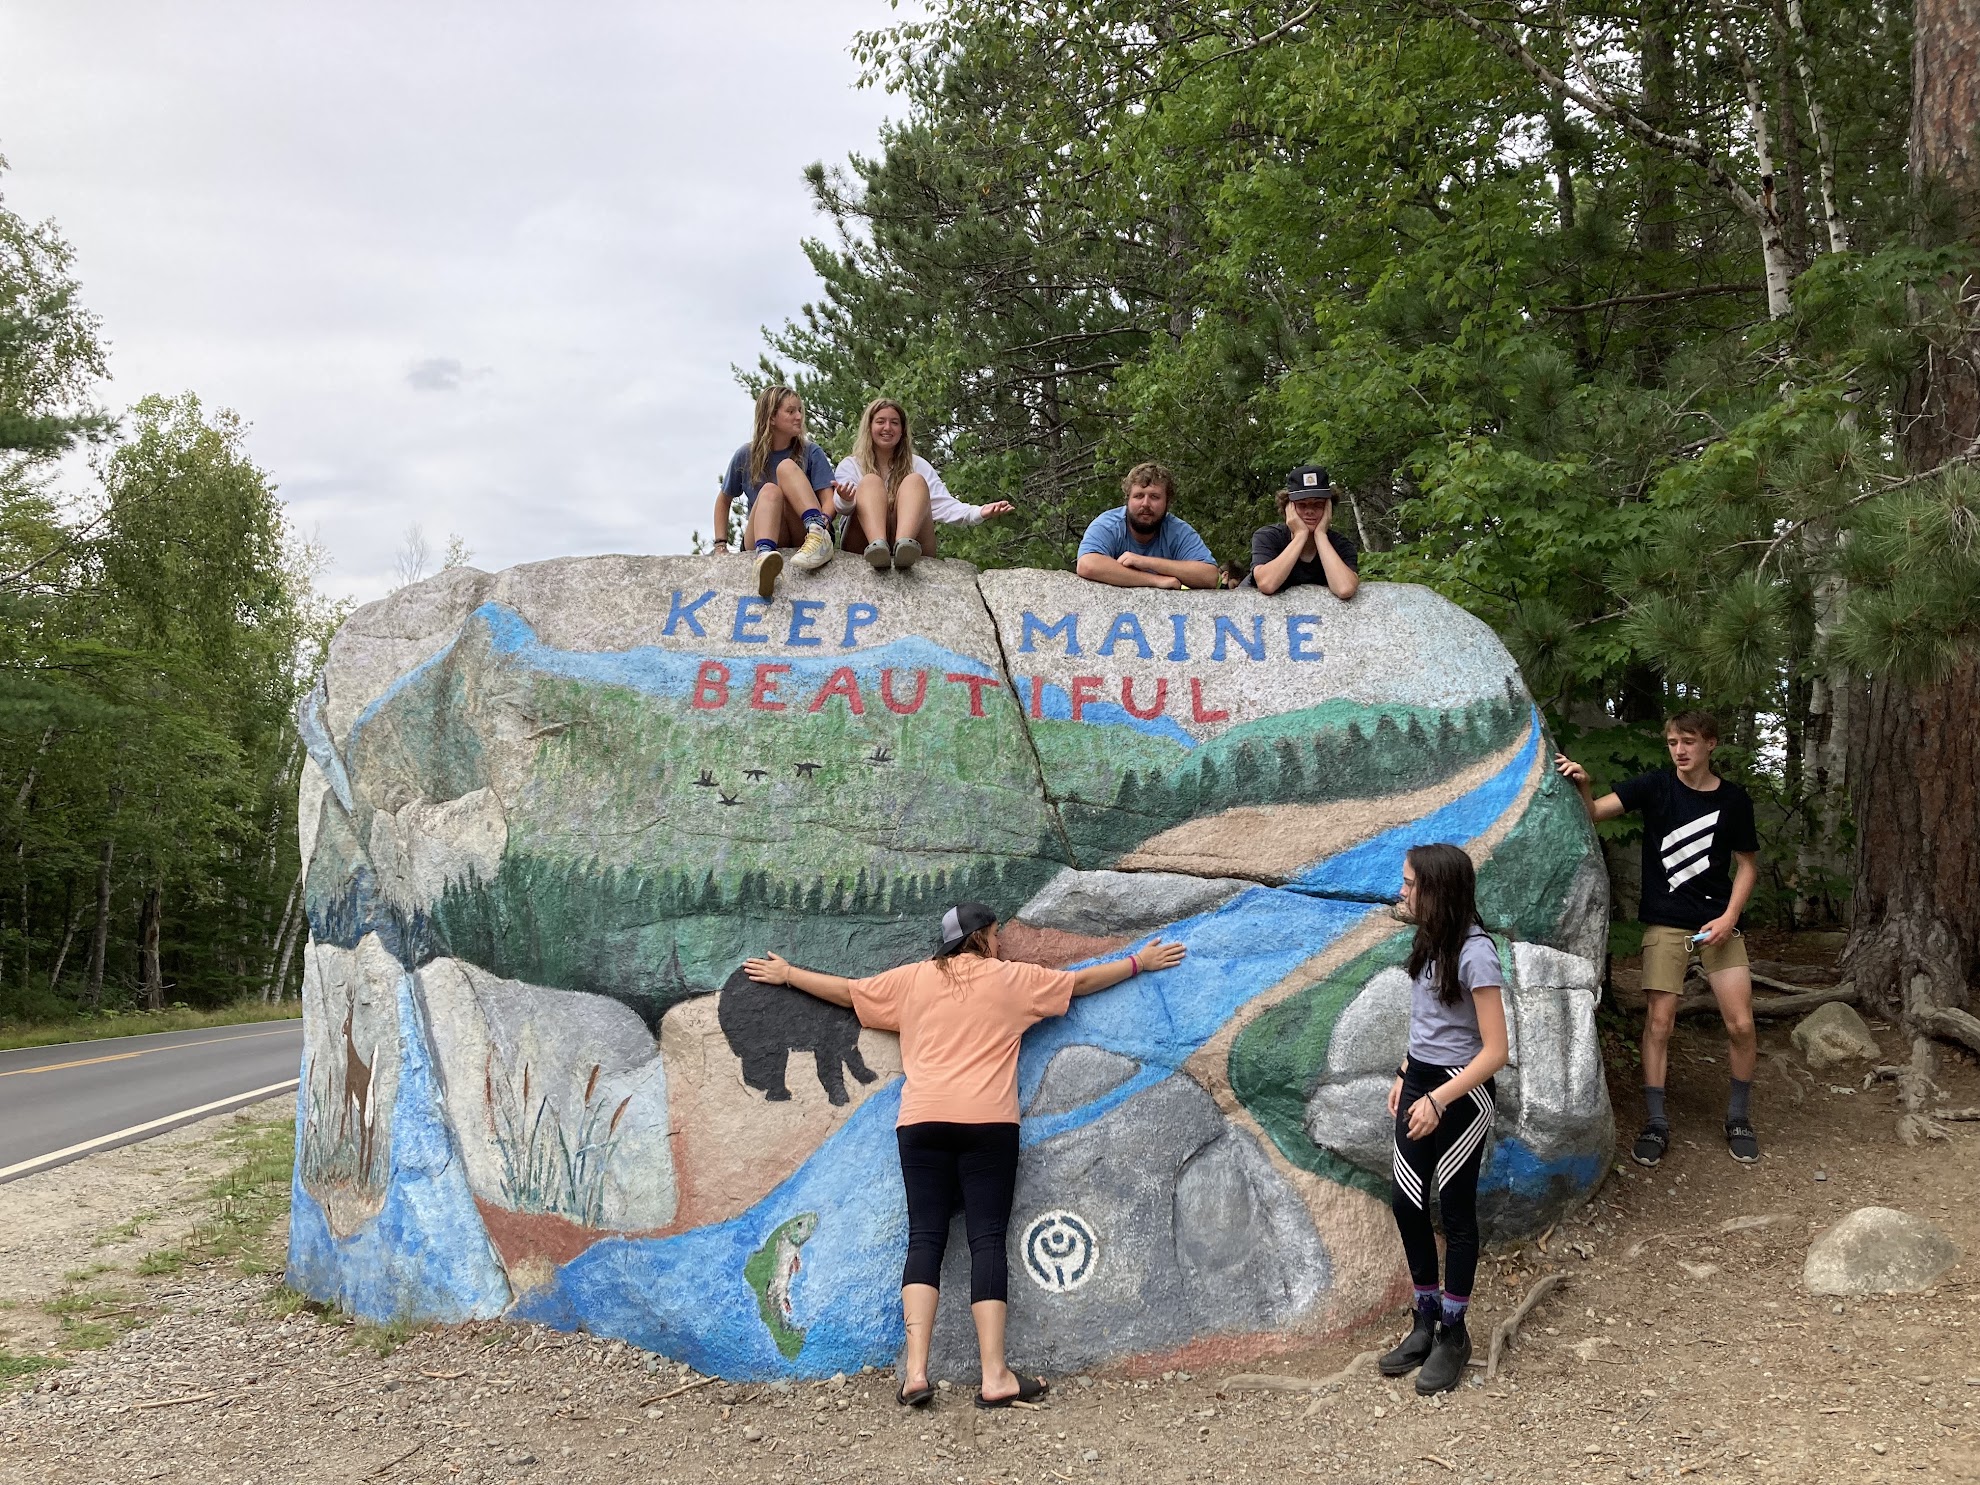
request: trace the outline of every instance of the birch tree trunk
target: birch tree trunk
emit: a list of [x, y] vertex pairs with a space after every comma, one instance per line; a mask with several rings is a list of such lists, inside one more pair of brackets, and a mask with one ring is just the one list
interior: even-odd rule
[[111, 890], [111, 875], [115, 849], [114, 837], [106, 835], [101, 845], [96, 894], [96, 914], [83, 1003], [86, 1009], [93, 1011], [100, 1009], [107, 951]]
[[1819, 187], [1830, 251], [1844, 253], [1851, 251], [1851, 240], [1841, 206], [1836, 182], [1834, 145], [1826, 114], [1819, 100], [1801, 0], [1788, 0], [1786, 6], [1797, 73], [1803, 89], [1805, 105], [1817, 152]]
[[[81, 917], [81, 905], [71, 902], [65, 914], [65, 930], [55, 957], [49, 981], [50, 992], [56, 992], [59, 988], [61, 977]], [[73, 898], [72, 883], [68, 891]]]
[[306, 862], [300, 869], [284, 908], [275, 941], [271, 948], [271, 958], [260, 996], [262, 1003], [281, 1000], [286, 978], [289, 939], [293, 931], [307, 867]]

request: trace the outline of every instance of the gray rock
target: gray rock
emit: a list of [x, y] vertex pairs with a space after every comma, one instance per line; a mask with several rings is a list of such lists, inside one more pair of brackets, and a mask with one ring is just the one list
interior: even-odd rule
[[1816, 1294], [1850, 1295], [1917, 1292], [1931, 1287], [1962, 1258], [1961, 1250], [1939, 1226], [1929, 1220], [1887, 1207], [1863, 1207], [1847, 1215], [1812, 1242], [1804, 1264], [1804, 1284]]
[[1067, 868], [1041, 890], [1016, 914], [1024, 923], [1089, 936], [1114, 937], [1141, 933], [1214, 909], [1254, 884], [1247, 881], [1154, 872], [1081, 871]]
[[1791, 1033], [1791, 1040], [1811, 1069], [1823, 1070], [1852, 1061], [1873, 1061], [1881, 1055], [1881, 1050], [1862, 1018], [1854, 1008], [1841, 1002], [1833, 1002], [1819, 1007], [1796, 1024]]
[[1028, 1117], [1044, 1117], [1074, 1110], [1100, 1097], [1134, 1077], [1141, 1067], [1134, 1060], [1100, 1048], [1077, 1044], [1062, 1049], [1051, 1058], [1024, 1113]]
[[1389, 1075], [1395, 1071], [1406, 1051], [1411, 982], [1403, 969], [1391, 967], [1376, 973], [1339, 1016], [1328, 1045], [1328, 1071], [1330, 1078], [1348, 1078], [1369, 1074]]
[[1261, 1331], [1281, 1325], [1314, 1297], [1313, 1273], [1288, 1261], [1307, 1257], [1325, 1263], [1310, 1222], [1285, 1184], [1250, 1136], [1232, 1130], [1192, 1155], [1177, 1173], [1174, 1206], [1175, 1245], [1182, 1282], [1199, 1316], [1226, 1327]]
[[[1268, 597], [1249, 590], [1206, 592], [1100, 588], [1069, 573], [1006, 569], [982, 572], [979, 587], [996, 619], [1012, 672], [1061, 686], [1094, 667], [1144, 680], [1143, 697], [1152, 694], [1154, 680], [1175, 673], [1173, 617], [1181, 615], [1185, 649], [1194, 664], [1210, 659], [1216, 648], [1214, 625], [1221, 616], [1249, 637], [1257, 620], [1264, 650], [1263, 663], [1231, 663], [1228, 643], [1207, 694], [1216, 709], [1230, 712], [1211, 731], [1345, 697], [1443, 708], [1502, 696], [1507, 680], [1520, 684], [1510, 657], [1491, 628], [1425, 587], [1391, 583], [1367, 583], [1347, 605], [1310, 590]], [[1131, 643], [1101, 654], [1116, 614], [1133, 614], [1152, 652], [1144, 661]], [[1047, 625], [1076, 613], [1079, 654], [1071, 654], [1065, 637], [1048, 638], [1023, 623], [1028, 612]], [[1290, 661], [1288, 618], [1302, 613], [1318, 621], [1304, 629], [1301, 661]], [[1201, 732], [1184, 698], [1178, 714], [1183, 726]]]
[[666, 1077], [654, 1039], [636, 1014], [613, 999], [506, 980], [461, 960], [440, 958], [423, 966], [413, 978], [434, 1046], [445, 1106], [475, 1195], [499, 1204], [513, 1179], [503, 1144], [524, 1132], [592, 1154], [579, 1180], [557, 1161], [538, 1167], [531, 1189], [532, 1208], [597, 1228], [650, 1230], [666, 1225], [676, 1210]]
[[1392, 1069], [1379, 1073], [1362, 1075], [1321, 1084], [1307, 1104], [1306, 1128], [1315, 1145], [1330, 1150], [1369, 1173], [1387, 1177], [1392, 1167], [1394, 1123], [1387, 1110], [1387, 1094], [1395, 1076]]
[[[1247, 1135], [1231, 1128], [1212, 1099], [1187, 1077], [1175, 1076], [1153, 1086], [1090, 1124], [1045, 1140], [1024, 1152], [1009, 1230], [1011, 1305], [1007, 1346], [1013, 1365], [1055, 1373], [1074, 1373], [1111, 1357], [1167, 1349], [1210, 1333], [1285, 1328], [1307, 1313], [1330, 1285], [1331, 1262], [1299, 1198]], [[936, 1370], [964, 1373], [976, 1363], [975, 1339], [968, 1312], [968, 1248], [961, 1218], [956, 1218], [947, 1252], [934, 1345]], [[1070, 1252], [1073, 1260], [1054, 1264], [1053, 1255]]]
[[[1424, 588], [1369, 583], [1357, 599], [1114, 590], [1059, 573], [991, 572], [940, 560], [879, 577], [851, 559], [785, 579], [764, 604], [735, 559], [609, 557], [443, 574], [353, 614], [298, 722], [306, 748], [299, 799], [309, 925], [303, 1190], [329, 1219], [300, 1229], [318, 1275], [373, 1318], [481, 1312], [463, 1264], [500, 1262], [519, 1313], [599, 1333], [683, 1335], [709, 1368], [756, 1381], [877, 1358], [889, 1343], [896, 1186], [874, 1185], [864, 1099], [894, 1096], [900, 1051], [890, 1034], [763, 1008], [729, 982], [744, 955], [772, 947], [821, 969], [870, 974], [925, 954], [942, 900], [979, 895], [1035, 930], [1040, 957], [1205, 916], [1177, 992], [1286, 1002], [1326, 973], [1295, 943], [1263, 974], [1259, 935], [1288, 932], [1265, 882], [1350, 898], [1349, 926], [1394, 888], [1393, 837], [1464, 798], [1465, 838], [1494, 853], [1520, 820], [1538, 820], [1493, 880], [1496, 919], [1577, 954], [1517, 946], [1507, 958], [1513, 1065], [1499, 1081], [1499, 1132], [1523, 1143], [1493, 1199], [1535, 1229], [1600, 1170], [1611, 1131], [1592, 1030], [1605, 884], [1582, 813], [1504, 771], [1528, 713], [1512, 660], [1487, 626]], [[1396, 1258], [1384, 1211], [1330, 1159], [1312, 1186], [1273, 1145], [1300, 1099], [1315, 1143], [1381, 1180], [1389, 1169], [1388, 1074], [1402, 1051], [1408, 986], [1393, 968], [1372, 973], [1321, 1046], [1228, 1065], [1231, 1043], [1170, 999], [1122, 995], [1046, 1065], [1026, 1114], [1069, 1120], [1159, 1059], [1163, 1079], [1093, 1122], [1026, 1147], [1015, 1215], [1012, 1356], [1051, 1371], [1169, 1353], [1231, 1335], [1296, 1337], [1379, 1310]], [[973, 1357], [960, 1231], [938, 1343], [960, 1362]], [[363, 1145], [426, 1162], [388, 1191], [359, 1169]], [[798, 1267], [758, 1249], [784, 1223], [818, 1222]], [[677, 1283], [626, 1278], [689, 1232]], [[1308, 873], [1383, 835], [1345, 874]], [[1484, 718], [1496, 760], [1477, 756]]]

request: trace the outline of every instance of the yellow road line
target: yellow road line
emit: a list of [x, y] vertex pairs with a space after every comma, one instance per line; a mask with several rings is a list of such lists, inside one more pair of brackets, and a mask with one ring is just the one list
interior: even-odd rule
[[15, 1069], [0, 1073], [0, 1077], [46, 1072], [134, 1058], [143, 1055], [143, 1050], [27, 1068]]
[[0, 1071], [0, 1077], [46, 1072], [133, 1058], [155, 1053], [292, 1033], [294, 1028], [285, 1028], [280, 1030], [204, 1039], [198, 1041], [177, 1043], [127, 1052], [34, 1067]]
[[292, 1078], [285, 1082], [239, 1093], [91, 1139], [8, 1166], [0, 1169], [0, 1182], [36, 1169], [176, 1122], [190, 1119], [206, 1113], [296, 1088], [300, 1080]]

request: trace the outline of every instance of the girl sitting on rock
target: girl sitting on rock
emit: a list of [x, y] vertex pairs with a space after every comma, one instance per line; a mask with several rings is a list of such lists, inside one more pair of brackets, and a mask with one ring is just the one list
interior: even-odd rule
[[922, 555], [934, 555], [934, 523], [973, 524], [1011, 513], [1014, 507], [1004, 500], [979, 506], [966, 505], [951, 494], [932, 465], [914, 452], [907, 415], [900, 403], [885, 397], [872, 400], [862, 412], [853, 450], [835, 469], [841, 495], [839, 513], [854, 512], [842, 539], [848, 550], [858, 544], [874, 570], [909, 570]]
[[898, 1402], [921, 1407], [934, 1397], [927, 1373], [941, 1269], [952, 1212], [962, 1205], [971, 1258], [971, 1306], [982, 1366], [978, 1408], [1001, 1408], [1042, 1395], [1046, 1382], [1010, 1371], [1004, 1353], [1008, 1287], [1006, 1233], [1014, 1195], [1019, 1147], [1017, 1076], [1021, 1035], [1034, 1023], [1066, 1012], [1073, 997], [1110, 987], [1142, 972], [1169, 969], [1184, 959], [1183, 945], [1158, 941], [1116, 960], [1071, 972], [999, 959], [997, 917], [982, 903], [961, 901], [944, 914], [937, 957], [858, 981], [800, 968], [772, 953], [747, 961], [744, 969], [754, 981], [791, 986], [835, 1005], [851, 1007], [866, 1027], [898, 1032], [905, 1078], [896, 1130], [910, 1230], [901, 1293], [907, 1341]]
[[[1407, 1338], [1378, 1361], [1383, 1376], [1400, 1376], [1420, 1367], [1415, 1390], [1424, 1396], [1457, 1388], [1472, 1353], [1465, 1319], [1478, 1260], [1477, 1184], [1494, 1113], [1494, 1076], [1509, 1060], [1499, 954], [1475, 911], [1475, 867], [1466, 852], [1449, 843], [1413, 847], [1405, 856], [1399, 912], [1417, 928], [1406, 967], [1412, 983], [1407, 1054], [1389, 1093], [1388, 1108], [1395, 1121], [1393, 1210], [1414, 1284], [1414, 1325]], [[1438, 1196], [1446, 1244], [1442, 1287], [1435, 1236], [1427, 1208], [1432, 1191]]]
[[821, 508], [821, 495], [833, 496], [835, 483], [827, 455], [804, 435], [804, 406], [797, 393], [785, 386], [770, 386], [756, 398], [752, 440], [735, 451], [718, 491], [714, 513], [715, 551], [725, 551], [731, 501], [739, 496], [745, 500], [747, 536], [753, 547], [755, 584], [760, 598], [770, 600], [784, 563], [779, 544], [798, 547], [791, 563], [801, 570], [815, 570], [831, 560], [834, 550], [826, 511]]

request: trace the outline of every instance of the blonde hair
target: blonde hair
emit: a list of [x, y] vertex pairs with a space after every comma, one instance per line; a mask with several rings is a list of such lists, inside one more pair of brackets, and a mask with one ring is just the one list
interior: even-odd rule
[[[787, 385], [771, 385], [758, 394], [755, 405], [754, 429], [750, 447], [749, 476], [752, 486], [765, 480], [772, 451], [772, 421], [786, 398], [797, 398], [799, 394]], [[796, 460], [800, 469], [804, 468], [806, 440], [801, 429], [791, 447], [791, 457]]]
[[1172, 504], [1176, 494], [1176, 482], [1173, 473], [1160, 463], [1153, 461], [1144, 461], [1132, 467], [1122, 479], [1121, 488], [1124, 499], [1135, 487], [1161, 487]]
[[877, 473], [871, 426], [876, 413], [884, 409], [892, 409], [901, 420], [902, 436], [889, 461], [885, 478], [886, 492], [891, 501], [900, 481], [911, 469], [915, 456], [912, 444], [910, 420], [903, 406], [891, 398], [879, 397], [869, 402], [862, 413], [851, 454], [862, 474]]

